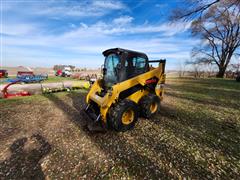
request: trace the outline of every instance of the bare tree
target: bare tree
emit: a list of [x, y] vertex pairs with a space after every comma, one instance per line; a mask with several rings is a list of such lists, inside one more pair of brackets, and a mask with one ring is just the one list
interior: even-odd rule
[[185, 61], [185, 65], [189, 67], [190, 68], [188, 68], [190, 72], [192, 72], [194, 77], [196, 78], [200, 78], [202, 74], [203, 75], [205, 73], [203, 65], [205, 64], [202, 62], [190, 60], [187, 61]]
[[231, 64], [229, 69], [235, 73], [235, 74], [239, 74], [240, 72], [240, 57], [239, 59], [235, 61], [235, 62]]
[[216, 5], [222, 4], [223, 5], [228, 9], [230, 9], [234, 6], [236, 6], [240, 7], [240, 0], [186, 0], [184, 1], [183, 1], [182, 5], [173, 10], [170, 16], [170, 19], [174, 21], [178, 20], [182, 20], [186, 21], [194, 19], [198, 19], [202, 17], [210, 8]]
[[185, 74], [186, 68], [187, 62], [186, 64], [187, 60], [182, 61], [181, 59], [178, 64], [179, 70], [178, 68], [178, 73], [179, 77], [183, 77]]
[[236, 64], [232, 64], [233, 70], [237, 73], [239, 73], [240, 71], [240, 63]]
[[209, 11], [204, 14], [201, 19], [198, 19], [192, 22], [191, 31], [192, 29], [192, 35], [201, 39], [202, 41], [199, 47], [193, 49], [192, 56], [196, 58], [196, 61], [201, 62], [215, 63], [218, 67], [219, 70], [216, 76], [221, 78], [223, 77], [227, 67], [229, 64], [232, 57], [236, 51], [240, 46], [240, 8], [237, 6], [235, 6], [231, 9], [229, 9], [223, 5], [219, 6], [212, 6]]
[[214, 65], [211, 61], [210, 63], [207, 63], [205, 68], [206, 68], [207, 77], [211, 77], [214, 76]]

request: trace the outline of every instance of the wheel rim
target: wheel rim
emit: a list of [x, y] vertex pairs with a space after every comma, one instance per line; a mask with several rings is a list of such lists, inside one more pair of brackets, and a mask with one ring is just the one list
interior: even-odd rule
[[155, 101], [154, 104], [153, 102], [150, 106], [150, 109], [151, 113], [155, 113], [157, 111], [158, 105]]
[[134, 111], [130, 109], [126, 111], [125, 111], [122, 116], [122, 123], [126, 125], [128, 125], [133, 122], [134, 118]]

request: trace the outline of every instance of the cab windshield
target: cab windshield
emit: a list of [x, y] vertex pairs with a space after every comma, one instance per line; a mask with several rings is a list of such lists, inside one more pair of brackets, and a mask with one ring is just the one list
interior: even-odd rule
[[117, 82], [117, 66], [120, 62], [120, 59], [118, 55], [114, 54], [111, 54], [106, 57], [104, 67], [106, 70], [104, 77], [104, 80], [108, 87], [109, 86], [110, 86]]

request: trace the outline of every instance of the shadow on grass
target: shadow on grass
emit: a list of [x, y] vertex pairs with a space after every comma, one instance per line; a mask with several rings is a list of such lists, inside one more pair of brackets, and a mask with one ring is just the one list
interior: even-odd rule
[[[236, 143], [240, 141], [240, 135], [239, 137], [240, 132], [238, 126], [234, 124], [230, 124], [224, 121], [219, 121], [217, 120], [209, 114], [192, 112], [181, 109], [175, 109], [164, 106], [160, 114], [161, 117], [166, 117], [173, 121], [167, 124], [169, 128], [177, 132], [180, 137], [182, 135], [187, 137], [189, 134], [192, 138], [196, 137], [195, 141], [201, 144], [208, 146], [213, 149], [221, 150], [221, 151], [230, 155], [240, 155], [237, 147], [240, 147], [239, 143]], [[157, 124], [159, 123], [159, 120], [153, 118], [153, 122]]]
[[10, 145], [11, 157], [7, 159], [0, 163], [0, 179], [45, 179], [45, 176], [42, 170], [41, 166], [42, 165], [38, 162], [43, 158], [49, 153], [51, 149], [51, 145], [47, 142], [45, 138], [39, 134], [35, 134], [30, 138], [36, 140], [40, 146], [39, 148], [35, 148], [30, 151], [25, 151], [24, 147], [28, 140], [26, 137], [18, 139], [12, 143], [11, 147]]
[[[56, 105], [56, 107], [65, 112], [65, 113], [70, 121], [74, 123], [83, 133], [84, 134], [80, 134], [85, 136], [85, 135], [89, 136], [92, 134], [88, 131], [87, 127], [87, 123], [81, 113], [82, 108], [85, 107], [84, 98], [85, 93], [79, 92], [74, 92], [74, 91], [66, 95], [73, 101], [71, 105], [66, 102], [66, 98], [64, 99], [60, 98], [56, 95], [54, 94], [49, 94], [44, 96]], [[86, 177], [91, 178], [96, 174], [100, 174], [101, 173], [101, 169], [100, 167], [97, 171], [94, 164], [90, 161], [88, 161], [89, 157], [85, 154], [81, 154], [81, 159], [79, 159], [81, 165], [76, 167], [78, 171], [77, 177], [75, 177], [76, 175], [75, 173], [71, 174], [68, 175], [74, 179], [80, 178], [78, 177], [81, 176], [86, 176], [86, 172], [90, 172], [92, 173], [88, 173]], [[55, 178], [57, 179], [59, 174], [55, 174]], [[80, 149], [78, 153], [83, 153]], [[69, 166], [69, 163], [64, 166]], [[59, 156], [55, 157], [59, 159]], [[70, 137], [65, 137], [68, 138], [72, 138]], [[60, 172], [55, 172], [58, 173]]]
[[[227, 166], [221, 163], [217, 156], [210, 160], [215, 163], [219, 163], [218, 169], [219, 167], [223, 171], [217, 175], [222, 178], [226, 178], [226, 174], [231, 178], [237, 178], [239, 174], [233, 169], [237, 169], [237, 163], [240, 159], [240, 151], [239, 153], [240, 145], [239, 146], [240, 138], [240, 132], [238, 126], [230, 126], [225, 122], [219, 121], [215, 119], [209, 115], [205, 114], [199, 114], [199, 113], [181, 109], [174, 109], [166, 106], [162, 108], [160, 115], [161, 117], [165, 117], [169, 120], [165, 123], [161, 123], [160, 119], [154, 119], [151, 121], [157, 125], [162, 127], [166, 130], [170, 130], [172, 132], [178, 137], [185, 140], [190, 144], [196, 144], [203, 149], [211, 149], [211, 153], [217, 152], [217, 154], [222, 156], [228, 162]], [[204, 161], [207, 162], [207, 156]]]
[[[169, 91], [164, 94], [177, 98], [181, 98], [182, 99], [194, 101], [196, 103], [204, 105], [212, 105], [218, 107], [220, 107], [224, 108], [225, 107], [234, 109], [238, 110], [240, 107], [236, 102], [236, 104], [234, 103], [220, 102], [217, 100], [201, 98], [202, 97], [195, 97], [182, 94], [178, 94], [173, 92], [169, 92]], [[193, 92], [197, 95], [199, 93]]]
[[[140, 154], [134, 149], [134, 147], [129, 144], [116, 133], [111, 131], [104, 134], [96, 133], [91, 133], [87, 131], [85, 132], [97, 146], [114, 160], [119, 159], [120, 161], [116, 164], [122, 168], [127, 168], [131, 176], [142, 177], [151, 177], [155, 178], [160, 177], [166, 177], [170, 178], [174, 177], [168, 173], [165, 169], [161, 169], [158, 165], [153, 163], [148, 157]], [[81, 116], [80, 111], [80, 107], [83, 107], [82, 95], [81, 95], [76, 92], [73, 92], [67, 96], [72, 98], [73, 105], [75, 108], [69, 105], [53, 94], [45, 96], [51, 101], [59, 108], [65, 111], [70, 120], [74, 122], [79, 127], [85, 130], [86, 121], [84, 124], [80, 121], [84, 121], [84, 117]], [[146, 165], [149, 166], [148, 171], [145, 171]], [[110, 168], [108, 170], [110, 174], [113, 169]], [[99, 176], [102, 172], [99, 172]], [[101, 169], [101, 167], [98, 168]]]
[[[166, 179], [177, 178], [180, 172], [181, 176], [196, 178], [213, 178], [214, 176], [206, 167], [196, 161], [192, 155], [171, 145], [167, 142], [164, 142], [155, 138], [155, 135], [150, 132], [144, 132], [144, 126], [142, 130], [133, 130], [132, 132], [128, 132], [134, 140], [140, 146], [148, 148], [147, 152], [154, 151], [157, 157], [150, 157], [148, 153], [144, 153], [125, 139], [122, 133], [118, 133], [111, 131], [109, 131], [103, 134], [86, 132], [86, 133], [100, 150], [106, 154], [115, 162], [113, 167], [108, 168], [107, 170], [103, 172], [100, 167], [96, 167], [100, 170], [94, 175], [98, 177], [102, 174], [110, 174], [127, 169], [127, 173], [131, 176], [139, 178], [150, 178], [154, 179], [161, 178]], [[84, 117], [82, 117], [80, 113], [81, 107], [84, 107], [84, 99], [83, 95], [76, 92], [73, 92], [67, 96], [72, 99], [73, 107], [54, 95], [47, 96], [47, 98], [56, 104], [57, 107], [65, 111], [70, 120], [80, 127], [84, 129], [80, 121], [84, 121]], [[164, 126], [164, 128], [169, 129], [177, 135], [175, 136], [184, 136], [189, 133], [192, 133], [180, 128], [180, 131], [176, 131], [174, 126]], [[162, 116], [170, 117], [175, 120], [177, 113], [173, 110], [170, 112], [166, 111]], [[204, 137], [199, 137], [197, 133], [191, 135], [205, 145], [209, 146], [209, 142], [205, 143]], [[177, 121], [181, 124], [184, 123], [186, 127], [189, 123]], [[173, 169], [177, 169], [178, 174], [172, 172]], [[154, 123], [158, 124], [157, 120], [153, 120]], [[153, 160], [157, 158], [161, 162]], [[211, 132], [207, 132], [211, 137]], [[214, 146], [210, 148], [216, 148]]]
[[153, 132], [144, 132], [144, 130], [142, 130], [142, 132], [143, 136], [140, 136], [136, 137], [136, 141], [137, 141], [143, 146], [149, 147], [149, 151], [153, 151], [162, 162], [168, 169], [173, 171], [173, 169], [182, 175], [180, 176], [183, 177], [189, 177], [194, 179], [199, 178], [197, 179], [202, 179], [209, 178], [213, 179], [214, 177], [210, 170], [205, 167], [200, 163], [197, 161], [193, 155], [186, 152], [187, 151], [181, 150], [176, 144], [175, 146], [168, 142], [168, 137], [161, 139], [162, 140], [157, 139]]
[[82, 116], [81, 112], [81, 108], [83, 108], [83, 99], [82, 99], [83, 94], [81, 93], [71, 92], [73, 93], [66, 95], [68, 96], [72, 99], [73, 103], [72, 106], [63, 101], [63, 100], [55, 95], [56, 94], [51, 94], [45, 95], [46, 98], [53, 102], [56, 106], [58, 108], [65, 112], [71, 121], [77, 125], [77, 126], [85, 131], [86, 129], [87, 123], [83, 117]]
[[[122, 134], [115, 132], [108, 132], [101, 136], [95, 136], [97, 135], [92, 136], [92, 139], [100, 149], [104, 152], [115, 162], [114, 169], [121, 169], [127, 172], [131, 176], [129, 177], [134, 177], [138, 179], [146, 179], [144, 178], [153, 179], [160, 179], [158, 178], [167, 179], [173, 179], [177, 177], [176, 174], [172, 174], [169, 170], [165, 164], [160, 164], [154, 161], [155, 157], [151, 157], [144, 153], [139, 151], [137, 147], [129, 143], [127, 139], [124, 138]], [[110, 174], [114, 173], [110, 168], [108, 172]], [[137, 138], [133, 136], [134, 139]], [[146, 142], [143, 142], [143, 146], [144, 144]]]

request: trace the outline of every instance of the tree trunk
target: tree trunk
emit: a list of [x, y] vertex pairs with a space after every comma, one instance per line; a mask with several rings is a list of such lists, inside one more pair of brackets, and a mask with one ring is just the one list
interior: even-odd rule
[[226, 67], [219, 67], [219, 71], [216, 76], [218, 78], [223, 78], [226, 70]]

